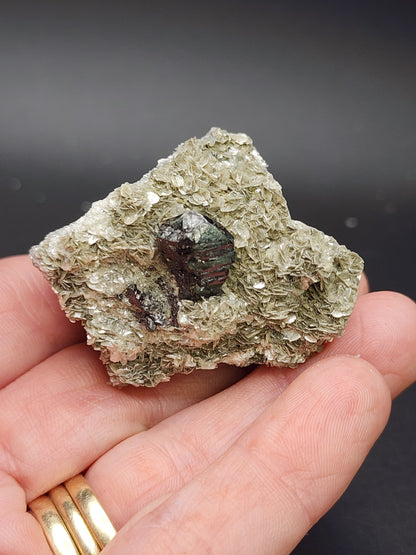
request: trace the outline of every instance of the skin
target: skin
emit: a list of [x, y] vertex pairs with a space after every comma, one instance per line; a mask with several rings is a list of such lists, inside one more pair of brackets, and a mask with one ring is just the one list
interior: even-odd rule
[[391, 400], [416, 379], [416, 305], [410, 299], [393, 292], [369, 293], [365, 277], [361, 280], [360, 295], [344, 335], [325, 347], [324, 351], [294, 370], [259, 367], [251, 371], [227, 366], [215, 371], [197, 371], [187, 376], [179, 375], [153, 389], [111, 387], [97, 353], [85, 345], [81, 327], [68, 323], [47, 283], [26, 256], [0, 260], [0, 552], [4, 555], [45, 555], [51, 553], [38, 523], [26, 509], [28, 502], [79, 472], [84, 473], [119, 532], [103, 552], [109, 555], [136, 553], [156, 555], [187, 553], [285, 554], [291, 551], [311, 527], [343, 494], [388, 420]]

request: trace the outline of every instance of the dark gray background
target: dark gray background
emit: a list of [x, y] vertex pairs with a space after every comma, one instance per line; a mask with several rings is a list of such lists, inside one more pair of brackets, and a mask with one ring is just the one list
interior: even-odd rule
[[[361, 254], [373, 289], [394, 289], [416, 298], [415, 228], [416, 204], [416, 13], [414, 1], [367, 2], [291, 1], [170, 2], [163, 0], [155, 2], [55, 2], [4, 1], [0, 3], [0, 255], [25, 252], [48, 232], [81, 216], [91, 201], [101, 198], [121, 182], [136, 180], [183, 140], [204, 134], [212, 125], [249, 133], [284, 190], [293, 216], [325, 231]], [[416, 554], [416, 441], [416, 392], [414, 386], [395, 402], [390, 424], [345, 496], [296, 548], [295, 554]]]

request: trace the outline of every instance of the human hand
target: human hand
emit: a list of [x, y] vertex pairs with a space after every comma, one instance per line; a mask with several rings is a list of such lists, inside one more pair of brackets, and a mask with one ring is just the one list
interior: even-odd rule
[[416, 304], [401, 295], [387, 292], [367, 294], [365, 280], [357, 304], [344, 335], [297, 369], [257, 368], [253, 370], [225, 367], [215, 371], [197, 371], [187, 376], [178, 376], [154, 389], [112, 388], [96, 352], [85, 345], [81, 328], [68, 322], [47, 282], [25, 256], [0, 261], [0, 352], [2, 367], [0, 374], [0, 554], [39, 555], [50, 553], [39, 524], [26, 509], [29, 501], [82, 471], [119, 532], [104, 551], [110, 555], [137, 553], [154, 555], [170, 553], [269, 554], [289, 553], [312, 525], [330, 508], [344, 491], [387, 422], [391, 399], [416, 379]]

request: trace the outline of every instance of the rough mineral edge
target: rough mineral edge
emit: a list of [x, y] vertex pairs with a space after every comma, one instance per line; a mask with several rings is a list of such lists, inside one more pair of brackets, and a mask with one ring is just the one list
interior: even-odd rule
[[[61, 306], [71, 321], [81, 320], [87, 332], [88, 343], [99, 351], [114, 385], [127, 384], [153, 386], [179, 372], [188, 373], [195, 369], [214, 369], [220, 362], [243, 366], [255, 363], [291, 367], [303, 362], [326, 342], [342, 334], [355, 303], [363, 263], [360, 257], [321, 232], [291, 218], [279, 184], [267, 170], [267, 166], [247, 135], [230, 133], [213, 127], [203, 138], [185, 141], [168, 158], [160, 160], [155, 168], [134, 183], [124, 183], [103, 200], [95, 202], [87, 213], [78, 220], [50, 234], [29, 252], [34, 263], [44, 274], [59, 297]], [[161, 325], [150, 331], [122, 295], [133, 284], [150, 295], [156, 295], [157, 280], [161, 278], [175, 290], [175, 280], [157, 248], [156, 236], [162, 223], [187, 211], [193, 210], [211, 218], [227, 229], [234, 237], [235, 259], [221, 294], [193, 301], [185, 299], [178, 301], [177, 324]], [[163, 297], [158, 300], [161, 311], [165, 310]]]

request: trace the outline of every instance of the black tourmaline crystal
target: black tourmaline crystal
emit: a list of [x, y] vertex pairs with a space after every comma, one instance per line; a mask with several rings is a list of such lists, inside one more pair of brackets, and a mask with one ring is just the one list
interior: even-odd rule
[[234, 243], [233, 236], [221, 225], [210, 218], [192, 210], [188, 210], [180, 216], [169, 220], [161, 225], [157, 237], [158, 246], [165, 261], [175, 277], [179, 290], [179, 298], [184, 299], [197, 300], [202, 297], [208, 297], [220, 294], [222, 285], [227, 278], [231, 264], [235, 261]]

